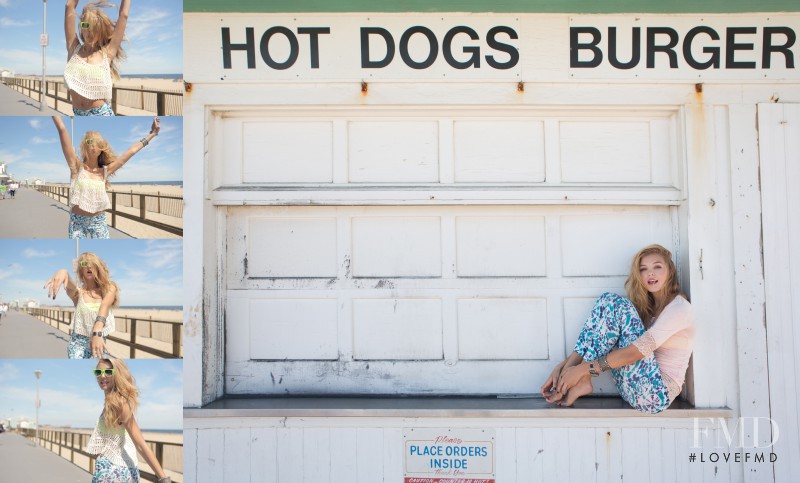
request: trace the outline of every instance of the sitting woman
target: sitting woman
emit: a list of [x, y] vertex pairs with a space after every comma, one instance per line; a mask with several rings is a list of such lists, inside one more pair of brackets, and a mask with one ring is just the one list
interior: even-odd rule
[[77, 116], [114, 116], [110, 103], [112, 99], [112, 77], [119, 80], [119, 63], [125, 59], [125, 53], [121, 46], [129, 13], [130, 5], [129, 0], [121, 0], [117, 22], [113, 22], [101, 9], [110, 6], [106, 0], [91, 2], [84, 7], [80, 17], [79, 30], [76, 35], [76, 8], [79, 0], [67, 0], [64, 26], [68, 56], [64, 76], [65, 84], [69, 90], [73, 108], [73, 113]]
[[73, 359], [104, 358], [107, 353], [105, 344], [107, 336], [115, 330], [114, 318], [111, 309], [119, 305], [119, 288], [110, 278], [109, 271], [105, 263], [95, 254], [87, 252], [80, 255], [77, 261], [76, 273], [80, 286], [75, 283], [66, 269], [58, 270], [45, 285], [48, 290], [48, 296], [54, 299], [62, 286], [75, 306], [70, 328], [71, 335], [68, 346], [68, 358]]
[[88, 443], [86, 450], [89, 454], [97, 455], [92, 483], [137, 483], [141, 480], [138, 467], [137, 451], [142, 455], [155, 474], [158, 483], [170, 483], [171, 479], [167, 476], [141, 433], [134, 416], [138, 403], [139, 394], [133, 377], [124, 362], [119, 359], [101, 359], [93, 371], [99, 386], [105, 393], [104, 407]]
[[147, 145], [160, 131], [159, 117], [154, 118], [149, 134], [135, 143], [122, 155], [116, 156], [108, 143], [99, 133], [92, 131], [86, 132], [80, 146], [81, 157], [79, 158], [71, 142], [69, 133], [60, 116], [53, 116], [53, 120], [58, 131], [63, 154], [70, 171], [70, 183], [69, 203], [70, 207], [69, 238], [110, 238], [104, 211], [112, 207], [106, 192], [109, 187], [108, 178], [123, 166], [132, 157]]
[[609, 369], [622, 398], [633, 407], [646, 413], [658, 413], [667, 408], [681, 391], [695, 339], [695, 317], [691, 305], [680, 292], [675, 266], [669, 251], [660, 245], [651, 245], [639, 251], [634, 257], [630, 274], [625, 283], [628, 299], [606, 292], [598, 299], [577, 340], [573, 353], [556, 366], [540, 390], [547, 402], [554, 402], [561, 406], [570, 406], [579, 398], [593, 392], [591, 378]]

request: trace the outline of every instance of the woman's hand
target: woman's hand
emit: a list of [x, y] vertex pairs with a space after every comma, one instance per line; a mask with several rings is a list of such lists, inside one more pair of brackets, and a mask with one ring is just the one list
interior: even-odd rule
[[158, 117], [154, 117], [153, 122], [151, 126], [151, 130], [150, 132], [157, 136], [159, 134], [160, 128], [160, 120]]
[[61, 287], [63, 286], [66, 292], [70, 279], [69, 273], [66, 269], [62, 269], [57, 271], [49, 281], [42, 287], [48, 289], [48, 297], [54, 299], [55, 299]]
[[582, 363], [565, 369], [560, 375], [556, 388], [561, 394], [565, 394], [583, 378], [588, 374], [588, 363]]
[[541, 394], [547, 399], [551, 396], [552, 392], [556, 386], [566, 361], [564, 361], [556, 366], [540, 389]]
[[105, 343], [102, 337], [92, 335], [90, 342], [90, 346], [93, 358], [105, 358], [106, 348]]

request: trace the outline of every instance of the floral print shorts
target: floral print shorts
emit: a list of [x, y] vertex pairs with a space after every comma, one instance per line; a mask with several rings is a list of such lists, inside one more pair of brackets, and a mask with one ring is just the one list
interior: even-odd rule
[[115, 116], [112, 108], [109, 103], [105, 102], [102, 106], [85, 110], [73, 108], [73, 112], [75, 116]]
[[[85, 336], [79, 335], [73, 333], [70, 337], [68, 344], [68, 357], [71, 359], [91, 359], [93, 356], [90, 345], [90, 338]], [[105, 336], [102, 340], [106, 341]]]
[[99, 456], [96, 460], [94, 473], [92, 483], [140, 483], [140, 476], [138, 468], [114, 465], [104, 456]]
[[105, 213], [101, 213], [93, 216], [86, 216], [70, 213], [69, 228], [69, 239], [84, 238], [99, 238], [106, 239], [110, 238]]
[[[574, 350], [587, 361], [593, 360], [614, 350], [624, 348], [631, 344], [645, 332], [644, 326], [633, 304], [628, 299], [612, 293], [604, 293], [597, 301], [578, 338]], [[668, 408], [670, 401], [668, 390], [654, 356], [651, 355], [627, 366], [611, 369], [613, 378], [622, 398], [633, 407], [646, 413], [658, 413]]]

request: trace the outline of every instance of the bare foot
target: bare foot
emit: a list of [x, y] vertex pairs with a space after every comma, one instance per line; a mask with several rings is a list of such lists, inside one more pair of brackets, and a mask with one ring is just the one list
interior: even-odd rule
[[558, 391], [554, 389], [552, 391], [544, 393], [545, 399], [548, 403], [552, 403], [560, 401], [564, 396], [563, 394]]
[[559, 406], [567, 407], [572, 406], [577, 399], [581, 397], [592, 393], [593, 389], [591, 382], [591, 375], [587, 375], [579, 381], [576, 385], [569, 389], [563, 402], [558, 402]]

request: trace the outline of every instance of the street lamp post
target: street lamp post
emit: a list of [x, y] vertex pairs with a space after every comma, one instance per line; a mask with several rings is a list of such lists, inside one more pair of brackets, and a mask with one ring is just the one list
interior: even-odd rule
[[39, 390], [39, 379], [42, 374], [42, 371], [37, 369], [35, 372], [36, 380], [36, 431], [35, 436], [36, 446], [39, 447], [39, 409], [40, 405]]
[[46, 28], [46, 0], [43, 0], [43, 32], [40, 41], [43, 49], [42, 66], [42, 81], [40, 97], [40, 111], [45, 111], [46, 99], [45, 93], [46, 89], [46, 47], [48, 43], [48, 40]]

